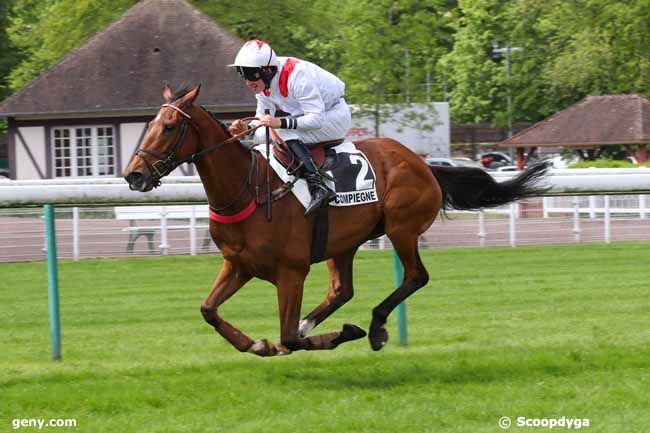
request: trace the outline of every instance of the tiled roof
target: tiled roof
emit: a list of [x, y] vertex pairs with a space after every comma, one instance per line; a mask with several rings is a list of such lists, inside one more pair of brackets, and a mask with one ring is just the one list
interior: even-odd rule
[[583, 147], [613, 144], [635, 144], [650, 143], [650, 102], [646, 97], [634, 94], [628, 95], [600, 96], [590, 96], [564, 110], [553, 115], [503, 142], [504, 145], [515, 147], [550, 146], [579, 146]]
[[135, 5], [120, 18], [65, 58], [61, 62], [0, 104], [0, 116], [41, 115], [58, 115], [68, 113], [116, 112], [125, 113], [158, 109], [162, 101], [162, 88], [166, 82], [177, 88], [182, 82], [202, 84], [198, 102], [218, 111], [233, 111], [254, 110], [255, 100], [234, 71], [225, 66], [232, 62], [242, 42], [215, 24], [211, 19], [194, 8], [184, 0], [144, 0]]

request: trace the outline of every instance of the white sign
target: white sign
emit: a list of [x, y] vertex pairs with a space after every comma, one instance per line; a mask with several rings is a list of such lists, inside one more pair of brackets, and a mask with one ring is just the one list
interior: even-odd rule
[[[450, 131], [449, 104], [445, 102], [434, 102], [436, 103], [408, 104], [388, 104], [380, 105], [378, 111], [380, 115], [379, 137], [391, 138], [401, 143], [419, 155], [437, 157], [450, 157]], [[365, 107], [351, 105], [352, 125], [346, 138], [353, 141], [375, 137], [375, 116]]]

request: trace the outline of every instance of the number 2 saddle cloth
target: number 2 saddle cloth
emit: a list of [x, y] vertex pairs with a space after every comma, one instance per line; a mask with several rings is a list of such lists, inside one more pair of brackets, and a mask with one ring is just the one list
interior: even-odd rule
[[[329, 203], [330, 206], [350, 206], [364, 204], [378, 201], [379, 199], [376, 189], [376, 177], [373, 169], [366, 156], [350, 141], [346, 141], [336, 146], [324, 149], [325, 159], [320, 170], [335, 181], [326, 179], [325, 183], [336, 192], [336, 198]], [[303, 207], [307, 208], [311, 199], [306, 181], [299, 178], [294, 185], [292, 191]], [[279, 177], [285, 182], [293, 181], [295, 177], [287, 173], [287, 169], [272, 154], [271, 161], [271, 166]], [[265, 158], [266, 156], [265, 144], [260, 144], [254, 148]]]

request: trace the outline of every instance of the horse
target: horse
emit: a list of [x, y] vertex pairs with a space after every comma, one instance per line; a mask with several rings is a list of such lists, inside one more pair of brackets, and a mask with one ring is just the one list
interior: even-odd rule
[[[313, 329], [353, 297], [353, 260], [360, 244], [386, 234], [403, 265], [403, 282], [372, 310], [368, 337], [372, 350], [381, 350], [389, 339], [384, 325], [395, 307], [427, 283], [429, 276], [418, 252], [418, 237], [447, 209], [471, 210], [502, 205], [519, 199], [537, 195], [545, 189], [538, 185], [547, 172], [548, 164], [542, 163], [531, 167], [506, 182], [499, 183], [480, 168], [458, 167], [429, 167], [423, 159], [395, 140], [384, 138], [365, 139], [354, 143], [366, 155], [375, 172], [378, 201], [354, 206], [328, 208], [328, 237], [324, 254], [329, 274], [329, 286], [324, 300], [300, 320], [304, 283], [312, 263], [310, 252], [315, 215], [305, 216], [300, 203], [290, 194], [274, 202], [272, 220], [268, 222], [266, 215], [256, 179], [265, 179], [269, 164], [252, 149], [244, 146], [238, 140], [242, 134], [232, 137], [226, 126], [205, 109], [195, 103], [201, 87], [184, 88], [174, 93], [167, 84], [163, 91], [164, 103], [149, 125], [141, 144], [123, 174], [132, 190], [146, 192], [161, 184], [159, 180], [183, 162], [194, 162], [212, 211], [219, 216], [218, 221], [210, 219], [210, 236], [223, 255], [223, 263], [210, 291], [200, 308], [204, 320], [239, 351], [264, 356], [289, 354], [298, 350], [326, 350], [366, 336], [366, 331], [357, 325], [345, 324], [340, 331], [309, 336]], [[281, 328], [280, 342], [273, 343], [264, 338], [254, 340], [219, 315], [218, 308], [252, 278], [264, 279], [276, 286]], [[273, 171], [270, 188], [278, 189], [283, 183]]]

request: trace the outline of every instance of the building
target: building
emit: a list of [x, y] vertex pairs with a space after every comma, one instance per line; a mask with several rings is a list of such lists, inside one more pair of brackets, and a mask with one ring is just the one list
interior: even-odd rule
[[[232, 69], [225, 66], [231, 63], [242, 43], [184, 0], [144, 0], [133, 7], [120, 18], [49, 70], [0, 104], [0, 116], [8, 120], [8, 157], [10, 173], [13, 179], [36, 179], [91, 176], [120, 176], [143, 138], [147, 124], [163, 104], [162, 89], [167, 82], [176, 89], [181, 83], [202, 84], [198, 103], [215, 112], [224, 120], [248, 116], [255, 111], [255, 98]], [[193, 167], [180, 167], [181, 174], [192, 174]]]
[[572, 147], [578, 150], [588, 151], [595, 155], [603, 146], [614, 145], [624, 145], [630, 156], [634, 156], [638, 162], [644, 162], [648, 160], [646, 146], [650, 141], [650, 101], [643, 95], [629, 94], [608, 96], [589, 96], [568, 108], [553, 115], [503, 142], [504, 146], [515, 147], [517, 156], [517, 164], [521, 169], [538, 149], [550, 147]]

